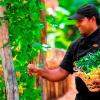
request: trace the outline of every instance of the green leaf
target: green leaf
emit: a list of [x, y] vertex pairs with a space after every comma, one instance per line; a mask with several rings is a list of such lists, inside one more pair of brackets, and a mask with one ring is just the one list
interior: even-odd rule
[[81, 58], [77, 61], [75, 61], [75, 65], [79, 68], [81, 69], [86, 73], [92, 72], [90, 71], [94, 69], [92, 68], [99, 68], [100, 66], [100, 48], [99, 50], [93, 53], [91, 53]]

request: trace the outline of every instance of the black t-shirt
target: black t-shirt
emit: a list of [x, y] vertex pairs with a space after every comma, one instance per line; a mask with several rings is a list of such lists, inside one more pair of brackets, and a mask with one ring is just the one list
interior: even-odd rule
[[74, 66], [75, 68], [74, 63], [74, 61], [76, 61], [80, 59], [82, 57], [90, 53], [92, 53], [96, 51], [100, 48], [100, 29], [99, 27], [96, 31], [89, 36], [87, 37], [82, 37], [79, 39], [73, 42], [70, 46], [65, 55], [63, 60], [62, 61], [60, 65], [60, 67], [66, 70], [71, 73], [75, 72], [74, 71]]

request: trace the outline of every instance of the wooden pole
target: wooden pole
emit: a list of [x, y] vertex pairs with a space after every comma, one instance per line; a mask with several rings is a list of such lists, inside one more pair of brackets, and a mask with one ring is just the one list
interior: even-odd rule
[[[41, 34], [41, 41], [40, 39], [41, 44], [47, 44], [47, 26], [45, 13], [45, 9], [44, 9], [40, 11], [41, 15], [41, 21], [42, 21], [44, 25], [44, 29], [42, 29]], [[42, 94], [43, 100], [47, 100], [46, 91], [46, 81], [44, 79], [40, 78], [39, 81], [39, 83], [43, 91]], [[39, 59], [39, 63], [42, 63], [44, 68], [45, 66], [46, 68], [46, 51], [45, 53], [41, 53], [40, 51]], [[44, 5], [45, 5], [45, 0], [40, 0], [40, 3]]]
[[[41, 19], [44, 24], [44, 28], [41, 32], [41, 43], [43, 44], [47, 44], [47, 25], [46, 20], [45, 9], [44, 9], [40, 11], [41, 15]], [[40, 0], [42, 5], [43, 3], [45, 6], [45, 0]]]
[[[6, 44], [9, 42], [8, 31], [8, 25], [6, 20], [0, 27], [0, 54], [2, 61], [3, 68], [4, 72], [5, 83], [6, 89], [7, 100], [19, 100], [18, 88], [16, 78], [14, 71], [14, 65], [13, 63], [11, 50], [9, 45]], [[4, 17], [3, 12], [5, 9], [4, 7], [0, 7], [0, 21], [2, 21], [3, 15]]]

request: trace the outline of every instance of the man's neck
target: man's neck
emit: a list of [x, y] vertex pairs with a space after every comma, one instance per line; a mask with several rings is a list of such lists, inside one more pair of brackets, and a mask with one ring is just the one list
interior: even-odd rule
[[90, 33], [90, 35], [89, 33], [87, 37], [94, 33], [98, 28], [97, 24], [95, 27], [93, 27]]

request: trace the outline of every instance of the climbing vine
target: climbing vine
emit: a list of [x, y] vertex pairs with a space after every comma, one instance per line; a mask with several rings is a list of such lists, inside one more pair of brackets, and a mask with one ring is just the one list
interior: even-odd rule
[[10, 40], [8, 44], [10, 45], [12, 52], [15, 69], [16, 74], [17, 78], [18, 85], [20, 97], [20, 100], [40, 100], [42, 99], [40, 95], [41, 91], [42, 90], [38, 87], [39, 88], [34, 88], [35, 82], [35, 77], [32, 77], [28, 76], [27, 71], [26, 72], [28, 63], [32, 61], [34, 59], [35, 62], [38, 55], [38, 51], [41, 50], [42, 50], [42, 46], [40, 42], [40, 33], [43, 28], [44, 28], [44, 24], [41, 21], [41, 17], [40, 10], [43, 10], [44, 8], [43, 4], [40, 4], [40, 0], [5, 0], [2, 2], [0, 2], [0, 5], [5, 6], [6, 10], [4, 13], [5, 15], [3, 19], [8, 21], [9, 41]]

